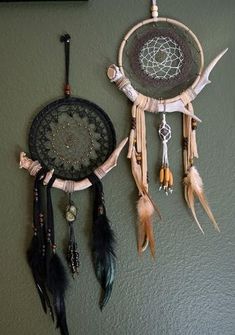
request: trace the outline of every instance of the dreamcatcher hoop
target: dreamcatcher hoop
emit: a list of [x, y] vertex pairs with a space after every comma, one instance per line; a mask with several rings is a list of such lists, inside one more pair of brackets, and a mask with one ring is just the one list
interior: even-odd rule
[[[169, 23], [186, 31], [192, 37], [196, 44], [200, 52], [200, 58], [201, 62], [197, 77], [196, 78], [191, 86], [192, 89], [194, 89], [199, 81], [201, 77], [204, 66], [204, 55], [202, 47], [200, 42], [197, 37], [187, 26], [180, 22], [176, 20], [164, 17], [153, 17], [155, 18], [148, 19], [141, 22], [135, 25], [124, 37], [122, 42], [121, 43], [118, 53], [118, 66], [123, 76], [126, 77], [124, 68], [123, 64], [124, 50], [130, 36], [139, 28], [152, 23], [163, 22]], [[181, 98], [181, 94], [169, 99], [164, 99], [164, 104], [168, 105], [166, 104], [172, 103], [177, 101]], [[162, 99], [155, 99], [158, 103], [162, 103]]]

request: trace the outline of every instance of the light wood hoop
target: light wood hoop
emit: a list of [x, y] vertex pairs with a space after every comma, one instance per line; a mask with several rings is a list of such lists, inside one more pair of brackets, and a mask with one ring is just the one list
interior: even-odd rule
[[[194, 89], [200, 79], [204, 66], [204, 55], [202, 47], [197, 37], [187, 26], [176, 20], [168, 18], [160, 17], [156, 18], [153, 18], [145, 20], [135, 25], [125, 36], [120, 46], [118, 54], [118, 65], [123, 75], [125, 76], [124, 68], [123, 67], [123, 56], [125, 47], [128, 40], [131, 35], [139, 28], [143, 26], [151, 23], [162, 22], [167, 22], [183, 29], [187, 32], [189, 33], [196, 43], [198, 47], [200, 54], [200, 58], [201, 62], [199, 72], [197, 77], [191, 86], [192, 89]], [[164, 100], [165, 103], [171, 103], [179, 100], [181, 96], [182, 95], [177, 95], [176, 97]], [[159, 99], [155, 99], [160, 102], [161, 100]]]

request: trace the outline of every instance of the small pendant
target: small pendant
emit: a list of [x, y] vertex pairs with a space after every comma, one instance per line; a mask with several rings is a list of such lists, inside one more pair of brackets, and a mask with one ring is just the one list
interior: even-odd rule
[[169, 124], [167, 124], [166, 120], [166, 116], [163, 112], [162, 121], [159, 126], [158, 133], [160, 138], [162, 142], [162, 162], [159, 177], [160, 184], [159, 191], [163, 189], [165, 191], [166, 195], [173, 192], [173, 176], [172, 172], [169, 167], [168, 150], [168, 142], [171, 138], [171, 128]]
[[75, 237], [74, 228], [74, 221], [76, 220], [77, 216], [77, 209], [73, 202], [71, 200], [71, 194], [69, 194], [69, 203], [67, 207], [66, 208], [65, 216], [67, 223], [68, 221], [69, 229], [69, 241], [67, 251], [66, 259], [71, 272], [73, 277], [77, 274], [79, 273], [80, 259], [76, 241]]

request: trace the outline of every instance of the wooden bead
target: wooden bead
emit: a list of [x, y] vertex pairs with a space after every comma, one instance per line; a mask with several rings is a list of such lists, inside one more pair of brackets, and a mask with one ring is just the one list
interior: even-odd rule
[[174, 181], [172, 172], [170, 170], [169, 183], [169, 184], [170, 189], [173, 185]]
[[157, 18], [158, 16], [158, 6], [157, 5], [153, 5], [151, 8], [152, 16], [153, 18]]
[[196, 120], [192, 120], [192, 130], [196, 130], [197, 128], [197, 121]]
[[163, 166], [160, 170], [159, 178], [160, 180], [161, 185], [164, 181], [164, 170]]
[[170, 177], [170, 170], [168, 166], [166, 169], [165, 167], [165, 180], [168, 184]]
[[66, 84], [64, 88], [64, 92], [66, 96], [70, 96], [71, 94], [71, 89], [69, 84]]

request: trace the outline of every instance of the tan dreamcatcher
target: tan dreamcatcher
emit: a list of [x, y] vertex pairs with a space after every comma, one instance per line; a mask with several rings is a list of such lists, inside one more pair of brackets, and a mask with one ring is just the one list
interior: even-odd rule
[[139, 220], [138, 249], [141, 254], [149, 244], [153, 257], [155, 253], [155, 247], [152, 223], [152, 217], [156, 208], [159, 213], [149, 194], [148, 185], [147, 153], [145, 115], [145, 111], [153, 113], [161, 113], [162, 117], [158, 132], [162, 145], [162, 160], [160, 168], [160, 189], [164, 189], [167, 194], [173, 191], [173, 173], [169, 163], [168, 152], [168, 142], [171, 137], [171, 128], [165, 119], [170, 113], [179, 112], [183, 114], [183, 135], [184, 189], [185, 199], [201, 231], [203, 231], [195, 213], [195, 198], [198, 198], [209, 218], [217, 230], [219, 229], [205, 197], [202, 180], [194, 164], [194, 158], [198, 158], [196, 135], [197, 122], [201, 121], [194, 113], [192, 102], [206, 85], [210, 83], [209, 76], [211, 71], [222, 56], [226, 53], [227, 49], [223, 51], [204, 69], [204, 59], [202, 46], [193, 32], [185, 25], [175, 20], [168, 18], [158, 17], [158, 8], [155, 0], [152, 0], [151, 12], [153, 17], [137, 24], [125, 35], [120, 46], [118, 56], [118, 66], [110, 65], [107, 74], [110, 80], [133, 102], [132, 111], [132, 124], [129, 139], [128, 157], [131, 161], [132, 172], [139, 194], [137, 208]]

